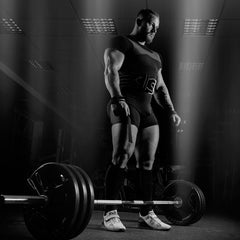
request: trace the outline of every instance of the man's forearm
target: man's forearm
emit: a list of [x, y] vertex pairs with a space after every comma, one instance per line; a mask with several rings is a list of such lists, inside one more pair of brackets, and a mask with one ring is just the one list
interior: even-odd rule
[[105, 75], [105, 82], [107, 89], [109, 92], [112, 98], [113, 97], [118, 97], [122, 96], [120, 88], [120, 84], [119, 75], [117, 71], [110, 70], [112, 71], [108, 71]]
[[154, 95], [156, 100], [158, 104], [162, 106], [169, 114], [175, 113], [174, 107], [168, 91], [167, 87], [165, 87], [165, 84], [164, 86], [160, 86]]

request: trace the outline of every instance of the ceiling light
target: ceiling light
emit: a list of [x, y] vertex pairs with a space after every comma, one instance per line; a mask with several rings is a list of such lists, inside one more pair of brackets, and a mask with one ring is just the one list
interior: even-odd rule
[[48, 62], [46, 61], [30, 59], [28, 62], [29, 62], [32, 67], [38, 70], [47, 71], [53, 71], [54, 69], [52, 65]]
[[1, 32], [7, 33], [22, 34], [23, 34], [23, 31], [12, 18], [2, 18], [0, 21], [1, 28]]
[[201, 71], [204, 65], [204, 63], [200, 62], [180, 62], [180, 63], [179, 67], [180, 71], [191, 72]]
[[81, 18], [82, 22], [86, 30], [89, 34], [116, 34], [117, 31], [116, 30], [115, 24], [113, 20], [114, 19], [105, 18], [107, 19], [93, 18]]
[[189, 35], [207, 35], [211, 36], [215, 34], [215, 31], [218, 23], [218, 19], [210, 19], [206, 20], [200, 19], [191, 19], [187, 18], [186, 20], [185, 18], [184, 29], [184, 34]]

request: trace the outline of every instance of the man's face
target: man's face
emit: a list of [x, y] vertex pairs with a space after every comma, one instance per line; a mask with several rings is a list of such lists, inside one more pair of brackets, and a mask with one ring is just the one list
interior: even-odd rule
[[139, 32], [143, 40], [148, 44], [150, 44], [152, 42], [159, 27], [159, 18], [156, 16], [152, 15], [147, 19], [143, 19], [139, 29]]

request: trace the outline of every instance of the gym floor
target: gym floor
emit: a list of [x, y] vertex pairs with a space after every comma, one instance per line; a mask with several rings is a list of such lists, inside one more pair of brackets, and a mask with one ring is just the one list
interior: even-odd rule
[[[240, 240], [240, 220], [213, 214], [205, 214], [201, 220], [194, 224], [189, 226], [172, 226], [171, 231], [157, 231], [141, 228], [138, 226], [137, 219], [137, 213], [131, 212], [121, 212], [119, 213], [123, 222], [127, 228], [127, 232], [116, 233], [107, 231], [101, 226], [102, 218], [102, 211], [97, 211], [95, 210], [87, 227], [78, 237], [74, 238], [74, 240], [91, 240], [96, 238], [99, 240], [113, 240], [111, 239], [137, 240], [146, 239], [157, 240], [161, 239], [168, 240]], [[6, 218], [1, 218], [1, 223], [0, 240], [34, 240], [26, 228], [23, 219], [20, 214], [11, 214]], [[160, 216], [161, 220], [166, 220], [164, 216]]]

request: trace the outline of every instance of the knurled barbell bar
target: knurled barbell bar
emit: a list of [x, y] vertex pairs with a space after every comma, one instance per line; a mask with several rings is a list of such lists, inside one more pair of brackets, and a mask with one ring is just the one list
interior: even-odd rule
[[9, 204], [17, 205], [15, 204], [28, 205], [43, 205], [47, 203], [48, 199], [48, 197], [44, 196], [37, 196], [17, 195], [2, 195], [0, 196], [1, 200], [1, 203], [4, 204]]
[[[134, 200], [130, 201], [126, 200], [94, 200], [94, 205], [144, 205], [179, 205], [183, 204], [181, 199], [173, 201], [156, 200], [150, 201]], [[8, 204], [35, 205], [43, 205], [48, 203], [48, 197], [43, 195], [44, 196], [35, 196], [17, 195], [19, 196], [13, 195], [1, 195], [1, 198], [4, 204]]]
[[164, 205], [166, 212], [166, 216], [172, 223], [180, 225], [187, 225], [195, 222], [199, 220], [203, 214], [205, 207], [205, 199], [203, 194], [197, 186], [191, 183], [181, 180], [171, 182], [165, 189], [165, 194], [166, 200], [143, 201], [137, 200], [130, 201], [116, 200], [94, 200], [94, 192], [92, 182], [86, 173], [79, 167], [71, 165], [55, 163], [46, 163], [39, 167], [28, 179], [29, 184], [37, 196], [28, 196], [0, 195], [1, 205], [8, 204], [16, 204], [25, 205], [25, 209], [24, 217], [26, 225], [30, 232], [36, 239], [52, 240], [59, 239], [63, 240], [74, 238], [82, 232], [88, 224], [91, 217], [94, 205]]
[[150, 201], [134, 200], [130, 201], [124, 200], [94, 200], [94, 205], [134, 205], [132, 206], [137, 205], [180, 205], [182, 204], [182, 200], [180, 199], [178, 200], [172, 201], [156, 200]]

